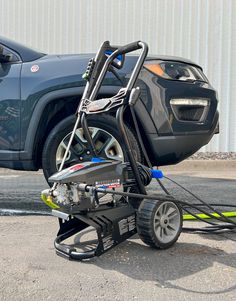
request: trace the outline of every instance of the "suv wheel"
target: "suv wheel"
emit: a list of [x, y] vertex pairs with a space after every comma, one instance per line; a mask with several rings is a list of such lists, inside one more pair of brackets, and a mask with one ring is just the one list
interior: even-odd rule
[[[87, 119], [90, 132], [96, 148], [98, 156], [104, 158], [123, 161], [127, 160], [127, 156], [125, 152], [125, 147], [118, 130], [116, 120], [114, 117], [106, 115], [90, 115]], [[50, 133], [46, 140], [43, 150], [42, 159], [42, 164], [44, 175], [46, 180], [54, 173], [58, 171], [70, 138], [70, 135], [73, 129], [75, 121], [75, 116], [69, 116], [58, 124], [55, 127]], [[92, 157], [89, 150], [88, 144], [83, 134], [83, 129], [78, 128], [64, 165], [65, 168], [80, 162], [86, 161], [90, 161]], [[129, 127], [126, 126], [128, 136], [137, 161], [141, 162], [141, 151], [137, 140]]]

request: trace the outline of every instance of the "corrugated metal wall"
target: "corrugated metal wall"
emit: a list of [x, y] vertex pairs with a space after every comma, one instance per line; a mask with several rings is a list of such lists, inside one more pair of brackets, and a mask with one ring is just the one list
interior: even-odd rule
[[236, 7], [236, 0], [230, 0], [33, 0], [0, 0], [0, 34], [40, 49], [49, 53], [66, 53], [95, 52], [103, 40], [109, 40], [115, 44], [121, 44], [140, 39], [146, 41], [150, 47], [150, 53], [166, 54], [186, 57], [202, 65], [213, 86], [219, 91], [219, 101], [221, 134], [214, 137], [213, 141], [203, 150], [212, 151], [236, 151]]

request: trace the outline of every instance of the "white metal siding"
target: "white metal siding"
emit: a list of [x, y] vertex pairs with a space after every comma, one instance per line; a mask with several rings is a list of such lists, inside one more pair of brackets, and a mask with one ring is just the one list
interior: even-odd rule
[[150, 47], [150, 54], [168, 54], [189, 58], [203, 66], [204, 70], [214, 87], [218, 90], [220, 102], [219, 106], [220, 114], [220, 135], [216, 135], [208, 146], [203, 150], [212, 151], [236, 151], [236, 0], [230, 0], [33, 0], [0, 0], [0, 34], [40, 49], [48, 53], [68, 53], [95, 52], [103, 40], [109, 40], [114, 44], [123, 44], [139, 39], [146, 41]]

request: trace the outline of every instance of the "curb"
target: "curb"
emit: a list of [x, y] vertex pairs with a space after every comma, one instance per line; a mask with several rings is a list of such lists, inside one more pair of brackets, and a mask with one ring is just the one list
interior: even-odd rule
[[164, 171], [204, 171], [202, 170], [209, 171], [236, 171], [236, 160], [186, 160], [182, 162], [175, 165], [164, 166], [160, 166], [160, 169]]
[[[188, 160], [182, 161], [182, 162], [175, 165], [160, 166], [159, 168], [164, 171], [217, 171], [235, 171], [236, 173], [236, 160], [212, 160], [208, 159], [210, 160]], [[7, 173], [29, 173], [28, 171], [22, 171], [14, 170], [10, 169], [0, 168], [0, 173], [4, 174]], [[38, 171], [34, 171], [30, 172], [31, 173], [36, 173], [34, 174], [41, 173], [42, 175], [42, 170]]]

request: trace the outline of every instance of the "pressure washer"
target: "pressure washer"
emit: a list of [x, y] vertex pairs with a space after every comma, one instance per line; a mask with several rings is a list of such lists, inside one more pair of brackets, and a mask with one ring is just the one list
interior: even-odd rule
[[[148, 47], [146, 43], [139, 41], [123, 46], [111, 46], [107, 40], [101, 46], [95, 58], [90, 59], [86, 72], [83, 77], [87, 81], [84, 92], [76, 113], [77, 118], [61, 164], [58, 172], [51, 176], [48, 181], [53, 184], [51, 188], [43, 191], [42, 196], [43, 201], [52, 208], [52, 214], [58, 218], [60, 228], [54, 243], [57, 254], [70, 259], [81, 260], [99, 256], [130, 237], [137, 233], [144, 243], [154, 248], [165, 249], [170, 247], [177, 241], [182, 230], [183, 220], [182, 209], [196, 218], [203, 219], [195, 214], [190, 212], [189, 207], [197, 209], [208, 216], [226, 222], [223, 226], [216, 223], [210, 222], [212, 231], [235, 228], [236, 223], [230, 220], [220, 212], [215, 212], [218, 216], [208, 213], [199, 206], [175, 199], [168, 191], [160, 180], [164, 174], [158, 169], [152, 167], [140, 133], [135, 114], [134, 107], [140, 96], [140, 88], [136, 86], [136, 82], [148, 52]], [[116, 116], [117, 126], [123, 139], [128, 160], [126, 162], [115, 160], [109, 160], [98, 156], [87, 122], [87, 116], [94, 114], [112, 114]], [[136, 63], [130, 77], [116, 95], [108, 98], [96, 99], [100, 88], [107, 72], [117, 73], [113, 70], [123, 68], [126, 54], [134, 51], [140, 51]], [[64, 169], [64, 164], [78, 126], [82, 126], [85, 139], [88, 141], [93, 157], [91, 161], [78, 163]], [[124, 123], [124, 111], [130, 109], [136, 132], [143, 154], [145, 164], [136, 161], [135, 154], [132, 149]], [[96, 234], [96, 239], [83, 242], [79, 241], [70, 243], [64, 243], [77, 235], [82, 235], [87, 229], [93, 229]], [[146, 188], [154, 177], [162, 189], [164, 193], [148, 194]], [[201, 200], [204, 205], [210, 206]]]

